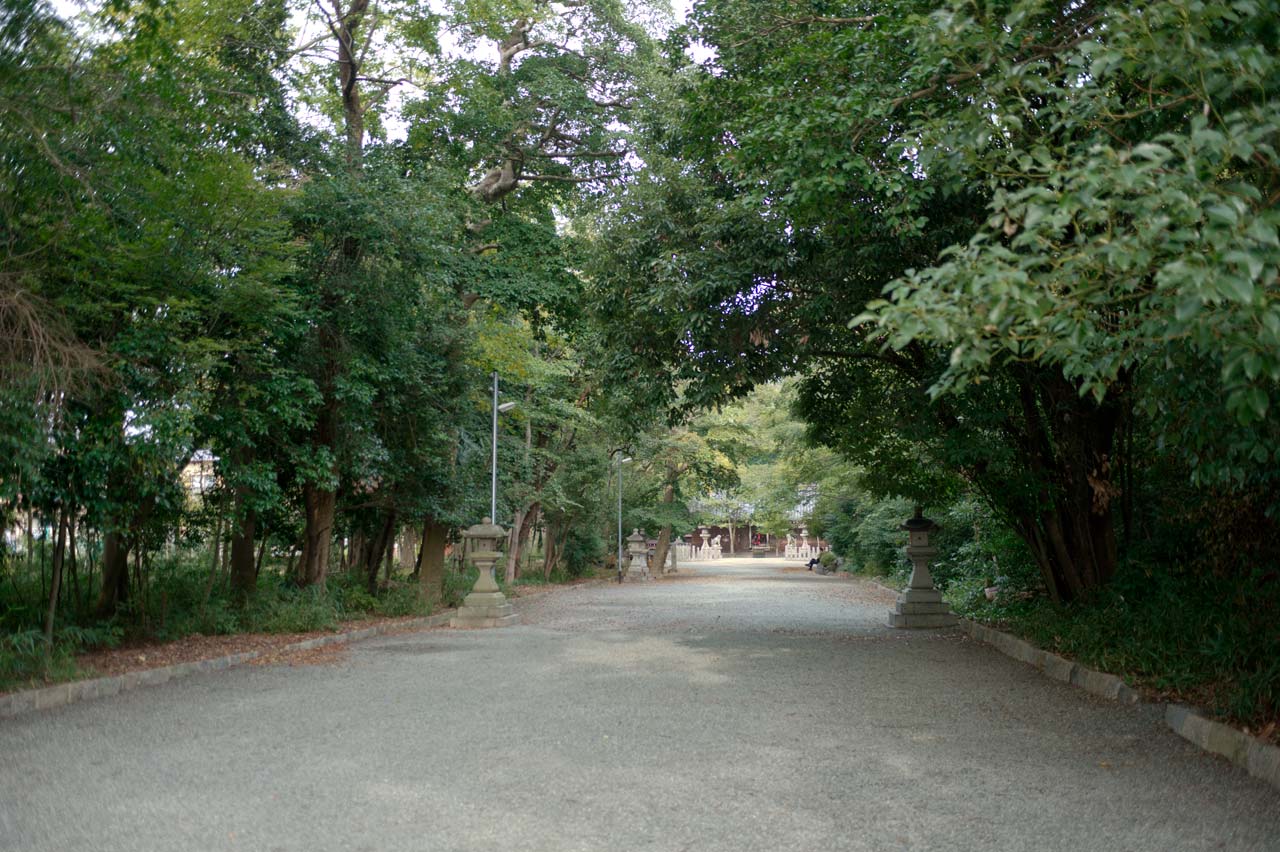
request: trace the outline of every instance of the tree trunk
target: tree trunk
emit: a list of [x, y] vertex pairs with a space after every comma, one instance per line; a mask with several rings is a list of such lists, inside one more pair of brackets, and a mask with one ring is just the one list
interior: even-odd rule
[[299, 561], [297, 579], [300, 585], [324, 587], [330, 553], [336, 509], [336, 493], [330, 489], [321, 488], [313, 484], [306, 484], [303, 490], [305, 518], [304, 540], [301, 557]]
[[[655, 549], [653, 566], [655, 573], [661, 574], [665, 567], [668, 551], [671, 545], [671, 524], [665, 524], [661, 529]], [[669, 506], [674, 502], [675, 492], [675, 483], [669, 480], [664, 486], [661, 503], [665, 506]], [[669, 475], [674, 473], [674, 469], [669, 466], [668, 471]]]
[[417, 532], [412, 526], [406, 525], [402, 531], [398, 541], [400, 550], [399, 561], [401, 570], [405, 572], [411, 572], [415, 570], [418, 547], [418, 537]]
[[255, 583], [260, 574], [267, 545], [268, 535], [268, 530], [264, 527], [259, 534], [260, 542], [254, 570]]
[[553, 521], [548, 523], [543, 534], [544, 546], [543, 579], [549, 580], [558, 559], [557, 547], [558, 523]]
[[78, 568], [76, 531], [78, 510], [73, 504], [70, 510], [71, 515], [68, 527], [68, 548], [70, 575], [72, 586], [72, 597], [75, 611], [80, 611], [82, 604], [78, 574]]
[[244, 495], [238, 493], [236, 515], [240, 521], [233, 526], [230, 551], [230, 584], [234, 600], [242, 604], [252, 597], [256, 589], [257, 570], [254, 549], [254, 539], [256, 520], [256, 513], [245, 505]]
[[389, 586], [391, 581], [395, 554], [397, 537], [395, 528], [393, 524], [387, 543], [383, 560], [384, 574], [384, 586]]
[[218, 511], [216, 517], [214, 532], [212, 539], [211, 558], [209, 574], [204, 593], [204, 602], [208, 602], [217, 574], [221, 552], [226, 503], [224, 495], [219, 501]]
[[654, 574], [661, 575], [665, 570], [671, 546], [672, 527], [668, 523], [661, 528], [655, 548], [651, 570]]
[[443, 600], [445, 567], [445, 550], [447, 542], [448, 526], [429, 516], [424, 519], [417, 570], [421, 593], [424, 601], [433, 605]]
[[129, 596], [129, 574], [128, 567], [129, 545], [128, 539], [119, 530], [109, 530], [104, 534], [101, 564], [101, 591], [97, 605], [97, 613], [100, 617], [107, 618], [114, 614], [119, 604], [126, 602]]
[[366, 538], [361, 530], [354, 530], [349, 538], [346, 550], [346, 571], [354, 574], [363, 570], [366, 558]]
[[528, 542], [531, 531], [540, 507], [540, 503], [536, 502], [524, 510], [517, 510], [508, 543], [505, 577], [507, 583], [512, 583], [516, 579], [519, 556]]
[[[1125, 395], [1122, 389], [1100, 403], [1079, 395], [1074, 384], [1061, 376], [1024, 376], [1018, 387], [1022, 407], [1023, 449], [1031, 471], [1043, 485], [1034, 506], [1013, 506], [1008, 509], [1017, 531], [1027, 544], [1042, 573], [1047, 590], [1055, 601], [1070, 601], [1109, 581], [1115, 572], [1118, 556], [1112, 501], [1119, 493], [1113, 470], [1115, 440]], [[1001, 494], [999, 487], [987, 489], [989, 493]]]
[[384, 521], [379, 531], [371, 541], [365, 563], [367, 589], [371, 595], [376, 594], [378, 587], [378, 573], [383, 561], [385, 551], [390, 546], [394, 536], [395, 526], [395, 511], [388, 511], [385, 516]]
[[362, 156], [365, 106], [362, 102], [359, 84], [363, 52], [356, 43], [356, 36], [369, 5], [369, 0], [351, 0], [345, 9], [335, 0], [333, 4], [335, 15], [330, 21], [330, 28], [338, 40], [337, 65], [346, 135], [346, 154], [348, 170], [352, 173], [358, 173], [362, 166]]
[[534, 532], [538, 522], [540, 511], [540, 504], [535, 502], [529, 509], [522, 521], [519, 532], [515, 542], [515, 552], [511, 561], [516, 579], [523, 576], [523, 566], [527, 561], [524, 557], [534, 541]]
[[44, 628], [44, 634], [47, 654], [52, 653], [54, 626], [57, 606], [61, 584], [67, 535], [68, 513], [64, 507], [59, 514], [58, 530], [53, 554], [51, 583], [47, 610]]

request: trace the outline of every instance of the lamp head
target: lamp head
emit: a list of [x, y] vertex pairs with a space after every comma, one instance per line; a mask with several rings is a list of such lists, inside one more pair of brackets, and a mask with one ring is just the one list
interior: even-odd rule
[[515, 402], [506, 402], [498, 405], [497, 410], [500, 413], [505, 413], [511, 410], [516, 407], [517, 403]]

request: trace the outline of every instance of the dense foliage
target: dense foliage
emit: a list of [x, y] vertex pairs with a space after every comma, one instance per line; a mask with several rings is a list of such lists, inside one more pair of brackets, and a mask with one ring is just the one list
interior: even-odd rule
[[0, 629], [28, 639], [43, 624], [42, 643], [14, 638], [4, 659], [42, 658], [47, 669], [58, 649], [122, 636], [326, 626], [346, 613], [407, 611], [453, 601], [463, 584], [457, 533], [488, 514], [489, 388], [493, 371], [519, 407], [501, 421], [499, 517], [513, 528], [505, 579], [586, 571], [603, 556], [609, 502], [598, 487], [614, 445], [579, 350], [598, 341], [582, 320], [577, 239], [556, 224], [586, 193], [622, 171], [617, 119], [634, 98], [635, 67], [651, 55], [649, 30], [616, 2], [455, 5], [443, 16], [415, 2], [306, 4], [269, 0], [164, 3], [114, 0], [66, 19], [40, 0], [4, 4], [0, 43], [0, 336], [0, 443]]

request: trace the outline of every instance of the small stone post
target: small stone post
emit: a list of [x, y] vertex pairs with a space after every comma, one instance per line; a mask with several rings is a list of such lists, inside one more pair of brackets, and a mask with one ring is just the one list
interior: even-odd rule
[[648, 567], [648, 550], [645, 536], [637, 529], [633, 529], [633, 534], [626, 538], [630, 559], [624, 579], [626, 581], [639, 581], [651, 579]]
[[661, 570], [663, 574], [678, 573], [678, 559], [677, 550], [674, 543], [669, 545], [665, 567]]
[[909, 533], [909, 542], [905, 551], [913, 566], [912, 574], [908, 585], [899, 596], [894, 610], [889, 616], [889, 626], [899, 628], [934, 628], [956, 626], [958, 620], [935, 587], [928, 566], [930, 561], [937, 553], [937, 549], [929, 545], [929, 533], [938, 528], [936, 523], [922, 515], [922, 507], [916, 506], [914, 517], [899, 527]]
[[499, 543], [506, 535], [505, 530], [486, 517], [482, 523], [474, 525], [462, 533], [467, 542], [471, 559], [480, 571], [473, 589], [450, 621], [453, 628], [483, 628], [513, 625], [519, 622], [519, 616], [501, 591], [494, 578], [494, 566], [500, 556]]

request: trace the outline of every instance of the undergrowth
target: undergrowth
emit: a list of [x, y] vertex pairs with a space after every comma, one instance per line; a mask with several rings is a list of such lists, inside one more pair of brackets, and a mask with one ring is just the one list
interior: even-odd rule
[[975, 583], [952, 584], [947, 596], [961, 615], [1009, 629], [1040, 647], [1074, 659], [1086, 665], [1123, 676], [1140, 685], [1167, 696], [1196, 703], [1215, 714], [1259, 728], [1280, 717], [1280, 583], [1273, 577], [1233, 578], [1179, 571], [1150, 572], [1129, 565], [1109, 584], [1085, 599], [1061, 606], [1041, 596], [1002, 595], [990, 603]]

